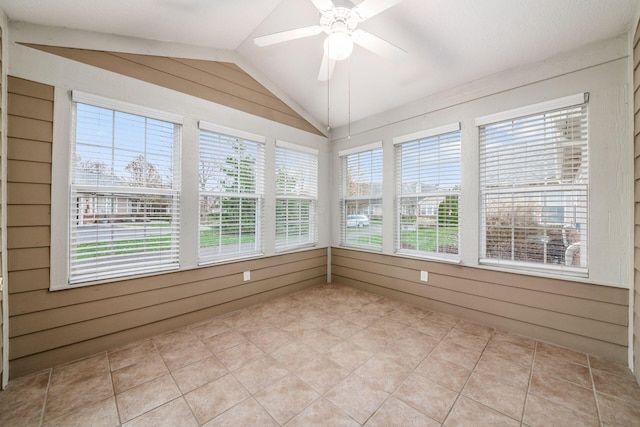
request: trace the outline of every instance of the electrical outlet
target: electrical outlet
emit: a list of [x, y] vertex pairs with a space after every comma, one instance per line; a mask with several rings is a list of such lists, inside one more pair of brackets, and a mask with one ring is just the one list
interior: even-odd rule
[[244, 271], [243, 274], [243, 280], [245, 281], [249, 281], [250, 279], [250, 275], [251, 277], [250, 271]]
[[420, 280], [426, 282], [428, 282], [428, 272], [426, 271], [421, 271], [420, 274]]

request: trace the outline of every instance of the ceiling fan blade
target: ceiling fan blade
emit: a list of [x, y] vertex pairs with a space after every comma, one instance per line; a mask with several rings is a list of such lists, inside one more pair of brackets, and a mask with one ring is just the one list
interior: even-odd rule
[[361, 29], [357, 29], [352, 35], [353, 42], [377, 54], [393, 61], [399, 61], [408, 53], [400, 48], [376, 36]]
[[332, 1], [330, 0], [310, 0], [321, 13], [325, 12], [335, 7]]
[[352, 15], [359, 17], [359, 21], [363, 21], [373, 16], [378, 14], [400, 2], [402, 0], [365, 0], [353, 9], [354, 14]]
[[318, 25], [280, 32], [254, 38], [255, 44], [261, 47], [267, 46], [283, 42], [317, 35], [322, 33], [322, 28]]
[[318, 81], [327, 81], [331, 78], [335, 65], [336, 61], [329, 58], [326, 51], [323, 56], [318, 77]]

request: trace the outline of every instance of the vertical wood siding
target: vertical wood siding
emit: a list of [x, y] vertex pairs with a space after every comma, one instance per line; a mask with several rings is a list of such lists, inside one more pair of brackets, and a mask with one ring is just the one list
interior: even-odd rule
[[634, 100], [633, 104], [634, 118], [634, 158], [635, 210], [634, 259], [634, 302], [633, 327], [634, 333], [633, 337], [634, 371], [639, 382], [640, 382], [640, 24], [636, 29], [633, 41], [633, 67], [634, 71], [633, 76]]
[[[628, 290], [553, 279], [498, 272], [487, 270], [338, 248], [332, 248], [331, 264], [332, 280], [337, 283], [380, 294], [432, 310], [450, 314], [512, 332], [619, 361], [627, 361]], [[429, 272], [429, 278], [427, 283], [419, 281], [421, 269]]]
[[[49, 291], [49, 273], [52, 119], [53, 115], [53, 87], [10, 76], [8, 91], [8, 221], [9, 307], [10, 371], [13, 378], [186, 325], [301, 289], [326, 282], [327, 252], [324, 248], [222, 265], [53, 292]], [[242, 271], [251, 270], [252, 281], [243, 282]]]
[[[4, 375], [4, 323], [3, 300], [3, 292], [0, 292], [0, 388], [2, 387]], [[2, 99], [5, 88], [1, 86], [1, 81], [0, 83], [0, 144], [4, 145], [4, 141], [2, 133], [1, 134], [3, 113], [2, 108]], [[0, 79], [3, 74], [2, 47], [2, 30], [0, 27]], [[0, 242], [4, 241], [6, 231], [5, 224], [0, 222]], [[0, 246], [0, 277], [2, 277], [3, 267], [2, 246]], [[2, 181], [6, 175], [5, 170], [0, 170], [0, 186], [2, 185]], [[1, 217], [4, 204], [4, 200], [0, 205], [0, 217]], [[0, 150], [0, 156], [4, 151]]]

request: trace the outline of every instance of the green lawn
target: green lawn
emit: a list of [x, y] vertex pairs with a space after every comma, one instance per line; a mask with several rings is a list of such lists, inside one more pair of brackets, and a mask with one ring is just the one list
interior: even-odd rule
[[[401, 233], [401, 245], [403, 249], [410, 249], [431, 252], [449, 252], [458, 246], [458, 226], [443, 226], [435, 227], [420, 227], [410, 230], [403, 230]], [[446, 246], [450, 250], [441, 250]]]
[[237, 234], [220, 234], [218, 229], [214, 229], [208, 230], [200, 230], [200, 247], [203, 248], [215, 246], [219, 246], [232, 245], [240, 243], [254, 243], [256, 236], [252, 233], [243, 234], [240, 236]]
[[[84, 259], [94, 257], [133, 254], [144, 252], [155, 252], [169, 249], [171, 245], [171, 234], [167, 233], [142, 239], [131, 239], [80, 244], [78, 250], [79, 258]], [[454, 249], [457, 253], [458, 235], [458, 227], [452, 226], [442, 226], [440, 227], [419, 227], [415, 229], [402, 231], [401, 240], [402, 248], [430, 252], [449, 252]], [[240, 243], [254, 243], [256, 238], [255, 234], [220, 234], [218, 229], [200, 230], [200, 247], [204, 248], [222, 245], [232, 245]], [[378, 246], [382, 244], [382, 237], [380, 233], [370, 234], [367, 227], [347, 231], [347, 243], [357, 245]], [[443, 250], [444, 246], [448, 250]]]
[[351, 234], [347, 233], [347, 243], [352, 244], [358, 245], [375, 246], [380, 246], [382, 243], [382, 234], [366, 234], [362, 233], [358, 234]]
[[[86, 259], [96, 257], [133, 254], [144, 252], [154, 252], [168, 250], [171, 245], [171, 234], [161, 234], [163, 235], [152, 236], [145, 239], [127, 239], [112, 241], [106, 241], [83, 243], [78, 245], [78, 259]], [[105, 250], [110, 248], [112, 250]]]
[[[169, 249], [171, 245], [171, 233], [161, 234], [162, 235], [151, 236], [144, 239], [125, 239], [112, 241], [94, 242], [83, 243], [78, 245], [78, 259], [84, 259], [95, 257], [134, 254], [144, 252], [155, 252]], [[200, 247], [203, 248], [222, 245], [231, 245], [241, 243], [251, 243], [255, 242], [255, 234], [245, 234], [240, 237], [236, 234], [220, 234], [217, 229], [212, 230], [200, 230]]]
[[[458, 226], [445, 226], [417, 227], [414, 221], [403, 221], [403, 227], [405, 228], [401, 233], [401, 245], [403, 249], [417, 250], [427, 252], [434, 252], [457, 253], [458, 239]], [[369, 227], [359, 228], [347, 229], [346, 243], [355, 245], [376, 246], [380, 246], [382, 242], [382, 236], [380, 232], [372, 233]], [[381, 224], [380, 220], [371, 221], [372, 226]]]

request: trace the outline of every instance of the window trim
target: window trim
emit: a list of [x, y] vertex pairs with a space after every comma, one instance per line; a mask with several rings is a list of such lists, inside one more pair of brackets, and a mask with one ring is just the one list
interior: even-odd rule
[[288, 142], [283, 140], [277, 139], [276, 142], [276, 147], [278, 147], [292, 150], [310, 154], [317, 156], [319, 156], [319, 149], [309, 147], [294, 143]]
[[[122, 112], [173, 123], [179, 125], [183, 125], [184, 120], [183, 116], [147, 107], [88, 93], [75, 90], [71, 90], [71, 96], [72, 108], [74, 103], [81, 103]], [[76, 130], [71, 129], [73, 133]]]
[[[307, 201], [311, 202], [312, 210], [312, 214], [314, 219], [313, 228], [313, 241], [304, 244], [284, 246], [279, 247], [277, 243], [277, 233], [274, 245], [274, 251], [278, 254], [316, 247], [318, 246], [318, 208], [319, 176], [319, 149], [308, 147], [282, 140], [276, 140], [275, 145], [277, 159], [277, 148], [295, 151], [302, 153], [311, 155], [315, 157], [316, 177], [316, 181], [315, 196], [285, 195], [278, 195], [276, 187], [275, 197], [276, 209], [278, 200], [294, 200]], [[274, 209], [274, 214], [277, 222], [277, 215]], [[277, 167], [275, 172], [277, 176]]]
[[475, 119], [475, 126], [479, 127], [498, 122], [522, 117], [532, 115], [539, 114], [554, 110], [576, 106], [581, 104], [588, 103], [589, 99], [589, 93], [585, 92], [564, 97], [516, 108], [497, 113], [482, 116]]
[[205, 121], [201, 120], [198, 123], [198, 130], [205, 130], [211, 132], [217, 133], [242, 139], [244, 139], [263, 144], [263, 146], [266, 142], [266, 137], [262, 135], [234, 128], [228, 127]]
[[[515, 261], [507, 259], [491, 258], [486, 257], [486, 242], [487, 236], [484, 224], [486, 213], [483, 196], [489, 193], [493, 194], [538, 193], [544, 194], [559, 189], [568, 191], [573, 190], [576, 184], [557, 184], [550, 186], [541, 186], [517, 185], [509, 187], [488, 189], [482, 185], [482, 167], [480, 167], [478, 179], [478, 194], [480, 199], [478, 217], [480, 221], [478, 230], [480, 242], [477, 266], [502, 271], [530, 274], [545, 277], [552, 277], [558, 279], [589, 279], [590, 263], [588, 259], [584, 267], [569, 266], [563, 264], [541, 263], [526, 261]], [[589, 92], [577, 94], [555, 99], [476, 118], [475, 122], [477, 131], [479, 148], [478, 155], [478, 161], [482, 164], [482, 128], [502, 122], [507, 122], [534, 116], [551, 114], [560, 110], [566, 110], [587, 105], [586, 124], [587, 135], [585, 148], [588, 154], [590, 150], [589, 123]], [[587, 224], [591, 223], [591, 216], [589, 207], [590, 193], [591, 188], [590, 177], [591, 166], [587, 160], [586, 204], [587, 208]], [[589, 253], [589, 234], [586, 238], [587, 247], [585, 253]], [[587, 234], [591, 227], [587, 226]]]
[[[394, 237], [394, 254], [419, 259], [447, 262], [448, 263], [460, 264], [462, 257], [462, 240], [460, 230], [460, 211], [458, 218], [458, 254], [449, 254], [437, 252], [430, 252], [408, 249], [403, 249], [398, 246], [399, 242], [400, 222], [400, 216], [399, 212], [400, 206], [399, 201], [403, 195], [398, 191], [398, 187], [402, 185], [402, 181], [398, 179], [398, 160], [394, 149], [393, 158], [395, 184], [394, 189], [394, 230], [396, 235]], [[422, 139], [426, 139], [431, 137], [440, 136], [455, 132], [460, 132], [459, 136], [460, 144], [460, 167], [462, 171], [462, 144], [461, 122], [455, 122], [449, 124], [427, 129], [409, 134], [395, 137], [392, 140], [394, 147], [405, 143], [416, 142]], [[461, 201], [461, 189], [457, 193], [460, 203]], [[462, 188], [462, 172], [460, 173], [460, 185]], [[445, 196], [452, 195], [449, 191]]]
[[338, 153], [338, 159], [346, 156], [376, 149], [383, 148], [383, 141], [377, 141], [377, 142], [355, 147], [348, 149], [340, 150]]
[[[55, 87], [55, 95], [56, 102], [54, 113], [54, 141], [64, 141], [68, 143], [54, 144], [52, 155], [52, 166], [51, 214], [50, 281], [49, 290], [54, 291], [71, 289], [150, 276], [155, 273], [144, 272], [118, 277], [111, 277], [77, 283], [70, 283], [70, 257], [71, 215], [72, 171], [73, 162], [71, 156], [74, 152], [76, 115], [75, 104], [82, 103], [157, 120], [166, 121], [180, 126], [178, 154], [176, 162], [182, 167], [183, 132], [184, 120], [182, 115], [170, 113], [136, 104], [75, 90]], [[181, 269], [179, 260], [178, 265], [161, 270], [165, 273]], [[182, 189], [180, 185], [177, 190], [168, 190], [181, 194]]]
[[[265, 241], [264, 237], [265, 209], [266, 198], [265, 196], [266, 154], [266, 138], [265, 136], [200, 120], [198, 123], [198, 160], [200, 159], [200, 135], [203, 130], [209, 132], [240, 139], [255, 143], [261, 146], [262, 156], [262, 189], [261, 193], [222, 193], [210, 191], [205, 191], [204, 193], [213, 197], [225, 197], [221, 194], [240, 199], [253, 199], [257, 200], [256, 231], [255, 235], [259, 245], [259, 249], [254, 252], [241, 254], [236, 253], [231, 256], [202, 259], [200, 253], [200, 233], [196, 236], [197, 263], [198, 267], [203, 267], [261, 257], [265, 256]], [[203, 193], [198, 187], [198, 201]], [[200, 224], [199, 206], [198, 208], [197, 222]]]
[[450, 124], [424, 130], [405, 135], [399, 136], [392, 139], [394, 146], [400, 144], [417, 140], [445, 134], [461, 130], [461, 122], [455, 122]]
[[[345, 172], [346, 164], [343, 163], [348, 156], [376, 150], [380, 150], [381, 160], [380, 171], [384, 173], [384, 152], [383, 141], [379, 141], [359, 146], [338, 151], [339, 173], [339, 216], [340, 220], [339, 231], [339, 247], [344, 248], [362, 250], [378, 253], [383, 252], [384, 248], [384, 216], [381, 235], [381, 242], [380, 246], [353, 244], [349, 244], [343, 239], [346, 239], [346, 228], [347, 215], [344, 209], [346, 188], [346, 182], [342, 179]], [[348, 200], [372, 200], [371, 196], [352, 196]], [[384, 188], [379, 196], [384, 207]], [[381, 184], [384, 187], [384, 178], [382, 178]]]

